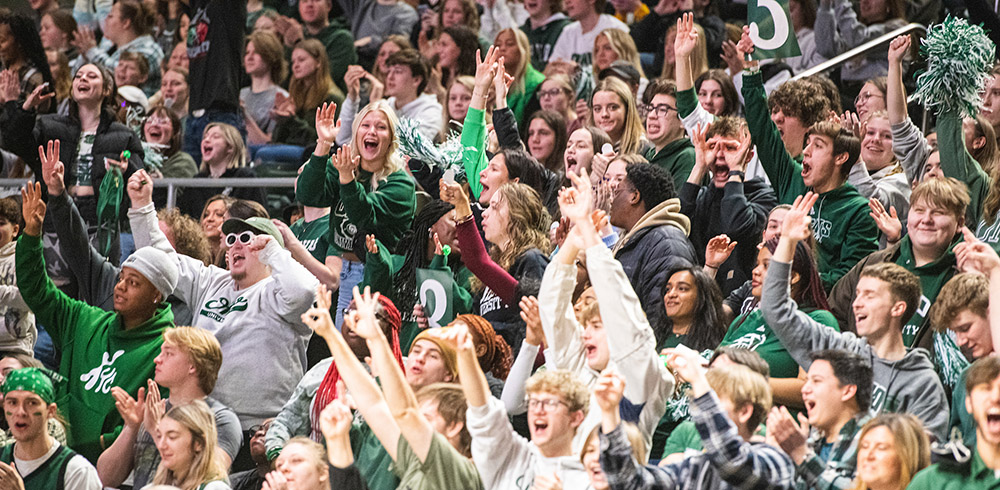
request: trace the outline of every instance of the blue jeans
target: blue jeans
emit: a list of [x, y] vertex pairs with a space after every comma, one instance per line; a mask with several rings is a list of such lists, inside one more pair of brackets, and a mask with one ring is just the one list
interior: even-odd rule
[[123, 262], [135, 251], [135, 247], [134, 238], [132, 233], [121, 233], [120, 238], [121, 262]]
[[209, 124], [216, 122], [229, 124], [235, 127], [240, 131], [245, 143], [246, 137], [246, 131], [244, 118], [241, 112], [228, 112], [216, 110], [206, 110], [204, 114], [199, 118], [189, 114], [185, 127], [182, 146], [184, 151], [192, 156], [196, 163], [201, 164], [201, 153], [200, 149], [204, 131]]
[[343, 323], [344, 312], [350, 305], [353, 300], [353, 288], [363, 281], [364, 271], [364, 265], [360, 262], [356, 262], [345, 260], [344, 259], [340, 276], [340, 286], [337, 298], [336, 326], [339, 330]]

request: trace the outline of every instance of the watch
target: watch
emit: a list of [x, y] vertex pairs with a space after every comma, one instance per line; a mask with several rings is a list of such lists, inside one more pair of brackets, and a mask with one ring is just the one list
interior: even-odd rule
[[741, 180], [745, 180], [745, 174], [743, 171], [737, 170], [730, 170], [728, 174], [729, 177], [738, 176]]

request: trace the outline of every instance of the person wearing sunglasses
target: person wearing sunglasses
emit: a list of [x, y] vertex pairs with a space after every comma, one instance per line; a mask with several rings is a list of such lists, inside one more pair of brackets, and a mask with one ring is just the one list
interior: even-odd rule
[[[191, 307], [193, 314], [192, 324], [215, 334], [221, 345], [223, 359], [213, 397], [236, 412], [244, 431], [244, 447], [253, 435], [247, 429], [280, 411], [305, 371], [306, 347], [311, 331], [298, 319], [310, 306], [318, 280], [286, 250], [280, 232], [268, 218], [227, 219], [222, 225], [223, 243], [227, 246], [226, 261], [230, 270], [204, 264], [200, 261], [176, 253], [159, 227], [152, 201], [152, 180], [145, 171], [139, 171], [126, 185], [132, 205], [129, 215], [137, 248], [151, 246], [167, 253], [176, 260], [180, 273], [174, 295]], [[232, 466], [238, 470], [252, 467], [248, 449], [243, 449]]]

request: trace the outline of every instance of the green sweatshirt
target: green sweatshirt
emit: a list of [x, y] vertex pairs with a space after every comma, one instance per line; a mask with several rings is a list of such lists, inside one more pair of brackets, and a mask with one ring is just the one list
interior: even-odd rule
[[[366, 264], [363, 281], [358, 285], [362, 290], [365, 285], [370, 286], [373, 291], [377, 291], [388, 296], [397, 307], [401, 307], [401, 303], [394, 295], [395, 287], [393, 283], [395, 276], [402, 267], [405, 261], [405, 256], [399, 255], [391, 255], [386, 248], [379, 243], [377, 254], [367, 253]], [[460, 265], [453, 273], [441, 255], [435, 255], [427, 268], [452, 272], [454, 280], [452, 291], [453, 307], [454, 315], [471, 313], [473, 304], [470, 281], [472, 274], [464, 265]], [[420, 331], [416, 323], [412, 319], [412, 313], [407, 311], [400, 311], [403, 321], [399, 336], [401, 351], [407, 353], [413, 341]]]
[[324, 28], [314, 35], [304, 32], [304, 39], [318, 39], [325, 47], [329, 61], [331, 77], [341, 91], [347, 91], [347, 86], [344, 78], [349, 65], [357, 64], [358, 58], [354, 45], [354, 40], [349, 27], [339, 18], [335, 18]]
[[172, 312], [168, 304], [161, 304], [152, 318], [135, 328], [124, 330], [118, 313], [105, 311], [69, 297], [60, 291], [46, 275], [41, 238], [22, 233], [16, 248], [16, 267], [19, 286], [25, 303], [35, 312], [37, 321], [45, 326], [55, 345], [63, 353], [58, 371], [69, 380], [56, 385], [56, 403], [68, 420], [68, 445], [95, 464], [103, 449], [111, 444], [120, 432], [123, 423], [110, 392], [112, 386], [118, 386], [133, 396], [154, 374], [154, 358], [159, 354], [164, 330], [174, 325]]
[[353, 252], [354, 237], [359, 231], [373, 235], [392, 250], [411, 225], [416, 205], [414, 180], [403, 169], [397, 170], [378, 183], [377, 189], [372, 190], [370, 185], [373, 174], [358, 167], [356, 179], [342, 186], [339, 181], [339, 173], [328, 158], [312, 155], [297, 180], [296, 199], [305, 206], [331, 207], [329, 241], [333, 248], [343, 252]]
[[462, 156], [470, 191], [477, 202], [483, 188], [480, 182], [480, 173], [489, 164], [485, 154], [486, 138], [485, 111], [469, 106], [463, 125], [460, 140], [462, 147]]
[[962, 125], [962, 119], [958, 114], [950, 112], [941, 112], [938, 117], [937, 125], [938, 143], [941, 169], [946, 177], [952, 177], [964, 183], [968, 188], [970, 200], [966, 215], [966, 224], [971, 228], [980, 222], [983, 204], [989, 191], [991, 180], [988, 174], [968, 152], [965, 145], [964, 132]]
[[553, 49], [564, 27], [573, 21], [561, 13], [557, 13], [552, 16], [548, 22], [536, 29], [531, 29], [531, 21], [527, 20], [521, 28], [528, 38], [532, 53], [531, 64], [536, 70], [543, 71], [546, 66]]
[[525, 114], [527, 108], [533, 99], [538, 88], [545, 79], [545, 75], [538, 71], [531, 64], [527, 64], [524, 76], [524, 85], [523, 90], [511, 91], [507, 97], [507, 103], [514, 115], [516, 120], [520, 124], [526, 123], [526, 117], [531, 114]]
[[[817, 242], [817, 257], [821, 279], [827, 291], [859, 261], [869, 254], [878, 250], [878, 228], [869, 214], [868, 202], [852, 185], [845, 183], [834, 190], [821, 194], [811, 212], [814, 235]], [[777, 127], [771, 119], [765, 91], [760, 73], [743, 76], [743, 92], [749, 129], [761, 163], [777, 195], [779, 203], [792, 204], [797, 197], [812, 189], [805, 185], [801, 175], [802, 165], [787, 153]]]
[[669, 143], [662, 150], [657, 151], [655, 147], [648, 150], [646, 157], [649, 162], [656, 165], [670, 173], [674, 181], [675, 189], [679, 192], [684, 183], [686, 182], [695, 163], [695, 149], [689, 138], [682, 137]]
[[[756, 309], [746, 314], [738, 317], [731, 324], [727, 334], [719, 346], [731, 346], [755, 351], [767, 362], [770, 368], [771, 378], [796, 378], [799, 373], [799, 365], [791, 356], [786, 348], [764, 319], [760, 309]], [[835, 317], [829, 311], [816, 309], [804, 313], [817, 322], [827, 326], [834, 330], [839, 332], [839, 327]]]

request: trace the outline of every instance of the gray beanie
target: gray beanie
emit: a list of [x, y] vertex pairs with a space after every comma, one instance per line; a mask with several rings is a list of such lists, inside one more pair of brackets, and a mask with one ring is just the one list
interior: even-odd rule
[[129, 267], [135, 270], [148, 279], [162, 295], [164, 300], [172, 293], [178, 282], [179, 271], [175, 260], [163, 251], [147, 246], [134, 251], [122, 264], [122, 268]]

